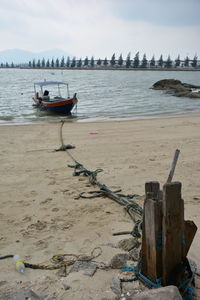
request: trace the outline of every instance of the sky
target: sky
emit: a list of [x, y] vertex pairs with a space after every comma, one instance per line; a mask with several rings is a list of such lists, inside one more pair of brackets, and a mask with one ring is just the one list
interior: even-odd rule
[[183, 59], [187, 56], [193, 58], [196, 54], [200, 60], [200, 0], [0, 0], [0, 51], [15, 48], [36, 52], [54, 49], [60, 49], [66, 51], [70, 55], [78, 58], [82, 58], [94, 56], [96, 59], [101, 58], [110, 58], [114, 52], [117, 58], [121, 53], [125, 60], [129, 52], [133, 58], [138, 51], [141, 57], [146, 54], [147, 58], [151, 59], [153, 55], [159, 60], [161, 53], [165, 59], [169, 56], [174, 60], [179, 54]]

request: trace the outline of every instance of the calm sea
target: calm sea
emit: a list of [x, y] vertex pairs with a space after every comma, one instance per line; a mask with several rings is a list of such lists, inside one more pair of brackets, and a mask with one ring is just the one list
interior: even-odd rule
[[119, 120], [159, 117], [166, 116], [187, 115], [200, 113], [200, 99], [178, 98], [165, 93], [162, 91], [157, 91], [150, 89], [155, 82], [161, 79], [178, 79], [183, 82], [200, 85], [200, 72], [188, 71], [117, 71], [80, 70], [44, 70], [12, 69], [0, 69], [0, 124], [23, 124], [39, 122], [54, 121], [64, 119], [63, 116], [52, 115], [39, 111], [32, 106], [33, 102], [32, 97], [34, 93], [33, 86], [33, 82], [47, 80], [63, 81], [68, 82], [71, 95], [77, 91], [78, 102], [77, 113], [74, 112], [73, 116], [67, 119], [76, 121], [92, 121], [97, 120], [101, 121], [118, 119]]

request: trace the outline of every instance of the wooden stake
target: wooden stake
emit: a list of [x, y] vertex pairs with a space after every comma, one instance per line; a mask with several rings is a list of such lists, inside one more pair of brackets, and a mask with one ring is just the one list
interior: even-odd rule
[[162, 248], [161, 243], [162, 227], [161, 229], [162, 223], [162, 202], [163, 201], [159, 200], [160, 191], [159, 182], [148, 182], [145, 184], [145, 188], [146, 198], [144, 204], [144, 211], [142, 227], [142, 263], [141, 272], [151, 280], [155, 282], [155, 280], [161, 277], [162, 273]]
[[[185, 232], [184, 227], [184, 204], [181, 198], [181, 182], [174, 182], [172, 183], [168, 183], [164, 185], [163, 190], [163, 228], [162, 232], [163, 240], [163, 254], [162, 258], [163, 266], [163, 282], [164, 286], [168, 285], [170, 279], [171, 273], [177, 265], [181, 263], [182, 259], [184, 256], [185, 239], [184, 232]], [[176, 281], [172, 284], [176, 285]]]
[[185, 247], [184, 256], [186, 257], [187, 255], [193, 240], [197, 230], [197, 227], [193, 221], [190, 221], [188, 220], [184, 222], [185, 230]]
[[170, 183], [172, 180], [176, 166], [178, 159], [179, 153], [180, 155], [180, 150], [176, 149], [173, 160], [171, 166], [169, 174], [167, 181], [167, 183]]

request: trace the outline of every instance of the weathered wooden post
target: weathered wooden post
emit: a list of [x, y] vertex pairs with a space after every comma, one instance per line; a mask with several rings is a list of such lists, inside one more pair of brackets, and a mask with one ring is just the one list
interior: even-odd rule
[[165, 286], [171, 284], [179, 286], [181, 282], [185, 279], [184, 276], [187, 276], [184, 270], [180, 271], [181, 267], [185, 263], [186, 265], [186, 257], [196, 232], [197, 228], [193, 221], [184, 221], [184, 202], [181, 196], [181, 182], [172, 182], [174, 172], [180, 151], [177, 149], [174, 156], [167, 182], [164, 186], [162, 191], [160, 191], [159, 183], [152, 181], [145, 184], [145, 197], [143, 213], [142, 234], [141, 274], [154, 283], [161, 278], [162, 285]]
[[[168, 285], [170, 278], [171, 273], [178, 264], [180, 264], [184, 257], [185, 253], [185, 243], [184, 220], [184, 203], [181, 197], [181, 182], [171, 182], [173, 183], [168, 183], [164, 185], [163, 190], [163, 218], [162, 227], [163, 225], [162, 233], [163, 249], [162, 258], [163, 274], [162, 278], [163, 282], [163, 285]], [[176, 282], [173, 283], [176, 285]]]
[[146, 276], [152, 281], [154, 282], [162, 276], [162, 249], [161, 245], [162, 233], [162, 202], [160, 198], [160, 186], [158, 182], [146, 182], [145, 187], [145, 194], [146, 194], [144, 206], [144, 213], [142, 227], [142, 259], [141, 272]]
[[184, 256], [186, 257], [187, 255], [193, 240], [197, 230], [197, 227], [193, 221], [187, 220], [185, 221], [184, 222], [185, 241], [185, 251]]

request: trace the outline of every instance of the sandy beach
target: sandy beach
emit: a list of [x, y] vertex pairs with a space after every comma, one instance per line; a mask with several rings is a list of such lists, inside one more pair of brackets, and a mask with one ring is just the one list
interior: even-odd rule
[[[121, 231], [132, 231], [133, 223], [122, 207], [112, 200], [104, 197], [88, 199], [78, 197], [80, 193], [98, 190], [97, 186], [92, 186], [84, 175], [73, 176], [73, 169], [67, 165], [73, 165], [73, 161], [66, 151], [53, 151], [61, 146], [60, 133], [61, 122], [44, 124], [5, 126], [0, 126], [1, 203], [0, 218], [0, 256], [10, 254], [20, 254], [24, 261], [31, 263], [41, 263], [49, 260], [53, 255], [62, 254], [90, 255], [95, 247], [100, 247], [102, 252], [95, 260], [99, 263], [109, 264], [113, 256], [124, 251], [115, 246], [121, 240], [132, 236], [115, 236], [111, 234]], [[137, 203], [143, 206], [144, 185], [146, 181], [160, 181], [161, 188], [166, 182], [174, 153], [176, 149], [180, 149], [180, 154], [173, 180], [182, 182], [182, 194], [185, 204], [185, 219], [193, 220], [200, 229], [200, 116], [187, 116], [183, 117], [139, 120], [129, 121], [97, 122], [86, 123], [66, 122], [63, 126], [62, 131], [64, 144], [74, 145], [75, 148], [67, 151], [79, 162], [89, 170], [104, 169], [97, 176], [98, 180], [106, 185], [112, 190], [122, 189], [123, 194], [138, 194]], [[11, 258], [0, 260], [0, 295], [6, 292], [24, 288], [30, 288], [40, 296], [49, 295], [61, 300], [74, 299], [117, 299], [115, 293], [110, 289], [111, 280], [118, 275], [119, 269], [97, 270], [93, 276], [86, 276], [82, 271], [72, 272], [66, 276], [60, 276], [58, 270], [35, 270], [27, 268], [24, 276], [16, 271]], [[188, 255], [200, 268], [200, 234], [198, 230]]]

